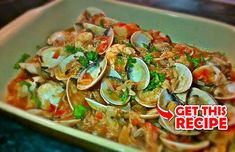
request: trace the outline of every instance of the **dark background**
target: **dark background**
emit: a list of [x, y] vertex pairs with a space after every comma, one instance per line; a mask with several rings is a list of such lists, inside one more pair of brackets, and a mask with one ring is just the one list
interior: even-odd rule
[[[29, 127], [27, 127], [18, 122], [17, 119], [10, 117], [0, 112], [0, 152], [71, 152], [69, 151], [78, 152], [85, 151], [84, 149], [71, 145], [67, 143], [40, 133]], [[211, 0], [121, 0], [138, 4], [145, 5], [158, 8], [191, 14], [225, 22], [232, 25], [235, 25], [235, 5], [218, 2]], [[28, 10], [42, 5], [46, 3], [50, 2], [50, 0], [0, 0], [0, 28], [2, 27], [21, 14]], [[230, 1], [235, 3], [235, 0], [224, 0], [226, 1]]]

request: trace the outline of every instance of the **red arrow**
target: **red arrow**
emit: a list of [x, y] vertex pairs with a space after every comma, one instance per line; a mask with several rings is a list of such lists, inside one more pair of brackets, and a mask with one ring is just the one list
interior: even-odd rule
[[157, 104], [156, 108], [158, 112], [164, 119], [168, 119], [169, 122], [174, 116], [173, 112], [170, 110], [167, 111], [163, 109]]

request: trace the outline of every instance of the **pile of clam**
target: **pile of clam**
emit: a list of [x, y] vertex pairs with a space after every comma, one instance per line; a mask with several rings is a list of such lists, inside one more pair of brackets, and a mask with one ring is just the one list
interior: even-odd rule
[[[65, 92], [70, 107], [73, 111], [75, 105], [80, 103], [79, 100], [85, 99], [91, 108], [98, 111], [105, 111], [108, 106], [116, 106], [126, 112], [133, 110], [137, 107], [145, 112], [139, 112], [141, 118], [151, 122], [161, 128], [161, 134], [160, 138], [163, 144], [168, 148], [172, 150], [187, 151], [197, 151], [209, 146], [210, 141], [207, 137], [201, 138], [203, 131], [178, 131], [174, 129], [174, 119], [169, 121], [160, 117], [155, 108], [157, 104], [164, 109], [174, 111], [175, 106], [180, 105], [195, 104], [199, 105], [206, 104], [218, 104], [216, 99], [221, 102], [235, 98], [235, 83], [228, 79], [225, 75], [227, 63], [215, 57], [207, 61], [201, 66], [192, 69], [188, 62], [184, 62], [182, 58], [171, 61], [167, 60], [174, 57], [170, 51], [179, 44], [173, 44], [167, 35], [155, 30], [146, 31], [133, 24], [123, 24], [114, 19], [105, 16], [103, 11], [96, 8], [88, 8], [78, 17], [78, 22], [72, 28], [52, 34], [48, 39], [48, 46], [40, 49], [38, 53], [40, 60], [38, 64], [34, 63], [22, 63], [21, 67], [34, 74], [42, 75], [42, 70], [61, 83], [56, 83], [52, 80], [45, 83], [38, 88], [37, 93], [43, 105], [49, 102], [56, 106]], [[147, 89], [152, 80], [151, 73], [155, 71], [155, 67], [144, 60], [147, 50], [152, 47], [156, 47], [159, 54], [156, 58], [153, 54], [152, 62], [166, 65], [156, 72], [162, 72], [167, 76], [159, 86], [151, 89]], [[81, 59], [88, 57], [87, 52], [96, 51], [99, 57], [95, 60], [89, 60], [86, 67], [81, 63]], [[170, 134], [185, 138], [193, 138], [198, 139], [194, 142], [182, 142], [168, 138]], [[192, 47], [182, 44], [184, 49], [189, 55], [193, 56], [196, 52]], [[68, 45], [83, 49], [72, 53], [66, 51]], [[234, 106], [229, 104], [230, 113], [235, 113]], [[234, 125], [234, 121], [229, 124]]]

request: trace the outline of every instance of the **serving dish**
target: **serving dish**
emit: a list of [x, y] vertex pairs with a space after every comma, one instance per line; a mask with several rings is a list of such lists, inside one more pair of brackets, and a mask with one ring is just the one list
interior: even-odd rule
[[[6, 84], [11, 77], [15, 73], [12, 69], [12, 66], [22, 51], [15, 51], [23, 48], [25, 53], [26, 52], [33, 54], [36, 45], [44, 44], [44, 39], [48, 34], [60, 29], [64, 28], [72, 24], [76, 17], [83, 9], [89, 6], [94, 6], [101, 8], [111, 16], [120, 20], [127, 21], [131, 21], [136, 22], [146, 28], [157, 28], [172, 36], [174, 41], [182, 42], [186, 42], [190, 44], [194, 44], [202, 48], [225, 51], [234, 56], [232, 49], [234, 48], [234, 34], [235, 36], [234, 28], [225, 24], [180, 14], [164, 11], [152, 9], [148, 9], [144, 7], [138, 7], [138, 6], [110, 1], [91, 1], [57, 1], [43, 8], [40, 8], [27, 13], [6, 27], [0, 32], [2, 36], [0, 44], [2, 50], [1, 55], [2, 64], [1, 71], [5, 74], [1, 76], [1, 86], [5, 86], [1, 90], [2, 92], [1, 97], [3, 97]], [[53, 123], [43, 119], [33, 116], [6, 104], [2, 102], [0, 107], [3, 110], [23, 118], [66, 134], [74, 136], [92, 143], [95, 141], [95, 144], [109, 148], [111, 147], [115, 150], [127, 151], [132, 150], [131, 148], [111, 142], [101, 138], [97, 137], [59, 125]], [[120, 14], [120, 9], [127, 10], [125, 15]], [[153, 18], [153, 20], [144, 20], [144, 18]], [[57, 14], [59, 18], [52, 18]], [[67, 12], [62, 14], [61, 15], [60, 11]], [[115, 9], [112, 8], [115, 2]], [[62, 11], [66, 9], [72, 11]], [[37, 33], [38, 37], [35, 37], [35, 33]], [[134, 16], [138, 13], [141, 15]], [[60, 24], [54, 24], [56, 23], [62, 23]]]

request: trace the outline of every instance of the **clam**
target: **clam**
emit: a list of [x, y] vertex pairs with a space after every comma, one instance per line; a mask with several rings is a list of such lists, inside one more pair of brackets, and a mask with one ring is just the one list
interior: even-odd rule
[[101, 59], [98, 59], [100, 60], [96, 62], [98, 63], [94, 63], [90, 65], [89, 66], [89, 67], [84, 70], [81, 74], [79, 74], [77, 81], [77, 88], [80, 90], [86, 90], [95, 85], [102, 77], [105, 72], [107, 65], [107, 59], [105, 58]]
[[135, 100], [141, 105], [148, 108], [152, 108], [156, 107], [157, 103], [157, 101], [158, 99], [162, 89], [160, 88], [155, 88], [154, 90], [150, 91], [141, 90], [136, 92], [136, 95]]
[[205, 148], [210, 144], [209, 140], [206, 140], [200, 141], [196, 143], [184, 143], [175, 141], [168, 139], [167, 140], [167, 135], [162, 134], [161, 136], [160, 134], [160, 139], [165, 146], [170, 149], [174, 151], [197, 151], [201, 150]]
[[190, 105], [195, 105], [193, 104], [200, 105], [213, 105], [217, 104], [216, 100], [209, 94], [208, 93], [204, 91], [194, 87], [193, 89], [192, 87], [190, 91], [189, 89], [188, 97], [186, 103]]
[[86, 21], [87, 21], [92, 17], [96, 15], [104, 15], [105, 14], [104, 11], [101, 10], [101, 9], [93, 7], [89, 7], [85, 9], [81, 15], [79, 15], [77, 21], [81, 22]]
[[78, 74], [78, 73], [82, 68], [82, 67], [77, 60], [80, 56], [84, 56], [84, 53], [80, 52], [75, 53], [77, 54], [73, 54], [65, 58], [59, 65], [55, 67], [54, 71], [56, 79], [61, 80], [66, 80], [70, 77], [72, 77]]
[[37, 89], [37, 93], [38, 97], [40, 100], [42, 104], [42, 106], [48, 102], [53, 105], [57, 106], [58, 104], [61, 100], [64, 95], [64, 91], [63, 87], [59, 84], [52, 81], [50, 81], [48, 82], [43, 84]]
[[[85, 98], [90, 107], [95, 110], [104, 112], [106, 111], [108, 106], [102, 104], [90, 98]], [[145, 114], [140, 114], [140, 118], [145, 119], [154, 119], [158, 117], [159, 117], [159, 115], [156, 109], [152, 109], [150, 110]], [[130, 110], [126, 110], [125, 107], [121, 107], [121, 108], [123, 112], [127, 112]]]
[[43, 48], [39, 50], [38, 55], [41, 56], [41, 66], [43, 67], [52, 68], [56, 66], [65, 58], [66, 58], [67, 54], [65, 52], [63, 47], [46, 47], [48, 48]]
[[148, 67], [145, 63], [144, 61], [139, 58], [137, 58], [135, 57], [136, 62], [134, 63], [132, 67], [127, 67], [127, 74], [129, 79], [133, 81], [136, 85], [136, 89], [138, 90], [142, 90], [146, 88], [148, 85], [150, 81], [150, 73]]
[[[178, 105], [182, 105], [183, 103], [182, 101], [173, 94], [169, 93], [169, 91], [165, 89], [161, 91], [161, 93], [158, 100], [158, 103], [160, 107], [166, 110], [171, 110], [173, 113], [175, 108]], [[200, 133], [201, 132], [195, 131], [187, 131], [175, 130], [174, 123], [175, 125], [174, 118], [170, 121], [166, 120], [161, 117], [160, 117], [162, 126], [164, 128], [168, 131], [174, 134], [183, 135], [196, 135]]]
[[[215, 99], [210, 95], [208, 93], [197, 88], [191, 88], [187, 93], [187, 98], [186, 102], [177, 97], [177, 95], [169, 93], [167, 90], [163, 90], [160, 95], [158, 102], [158, 103], [160, 106], [162, 108], [166, 110], [170, 110], [173, 112], [176, 106], [179, 105], [185, 104], [192, 105], [215, 105], [216, 103]], [[197, 131], [187, 131], [175, 130], [174, 123], [174, 118], [170, 121], [164, 120], [161, 116], [160, 120], [161, 119], [163, 126], [161, 126], [173, 134], [184, 135], [197, 135], [201, 132]]]
[[102, 97], [108, 104], [110, 103], [114, 105], [124, 105], [129, 101], [131, 96], [129, 95], [128, 88], [124, 88], [124, 90], [123, 91], [122, 87], [124, 84], [121, 79], [116, 77], [108, 76], [103, 79], [101, 84], [100, 93]]
[[[86, 29], [87, 32], [85, 33], [90, 34], [94, 34], [88, 37], [94, 38], [91, 40], [95, 48], [98, 52], [100, 55], [105, 53], [107, 49], [111, 46], [114, 38], [114, 32], [112, 28], [103, 28], [99, 26], [93, 24], [87, 23], [79, 23], [75, 24], [75, 30], [79, 33], [81, 30]], [[85, 41], [87, 44], [87, 39], [86, 41], [85, 36], [82, 35], [80, 38], [74, 38], [78, 40], [75, 42], [75, 46], [80, 46], [81, 44], [80, 40], [81, 41]], [[82, 33], [79, 34], [84, 34], [84, 32]]]
[[66, 40], [66, 35], [64, 31], [59, 31], [57, 32], [56, 32], [49, 36], [48, 40], [47, 41], [48, 44], [51, 45], [55, 44], [56, 43], [64, 43]]
[[212, 65], [206, 65], [199, 67], [193, 71], [193, 77], [195, 82], [199, 85], [216, 85], [214, 86], [224, 85], [226, 82], [227, 81], [225, 76], [216, 66]]
[[67, 100], [69, 104], [71, 109], [74, 110], [74, 107], [72, 106], [76, 105], [83, 104], [83, 101], [84, 103], [86, 97], [87, 97], [91, 94], [90, 91], [88, 91], [78, 90], [76, 84], [76, 79], [74, 78], [70, 78], [67, 80], [66, 87], [66, 92]]
[[39, 74], [40, 72], [40, 64], [38, 63], [19, 63], [19, 67], [20, 65], [21, 69], [25, 69], [27, 71], [32, 74]]
[[193, 77], [191, 72], [184, 64], [178, 63], [173, 64], [175, 65], [175, 69], [178, 75], [178, 84], [176, 88], [175, 88], [173, 92], [176, 93], [182, 93], [188, 90], [191, 86], [193, 81]]
[[214, 98], [218, 99], [219, 100], [225, 100], [234, 99], [235, 97], [235, 82], [229, 82], [231, 83], [227, 83], [227, 84], [216, 87], [213, 91], [213, 94]]
[[133, 33], [130, 40], [132, 45], [137, 49], [135, 50], [141, 51], [139, 52], [145, 51], [147, 50], [146, 46], [150, 46], [149, 45], [151, 42], [153, 38], [152, 37], [148, 32], [142, 31], [138, 31], [134, 33]]

